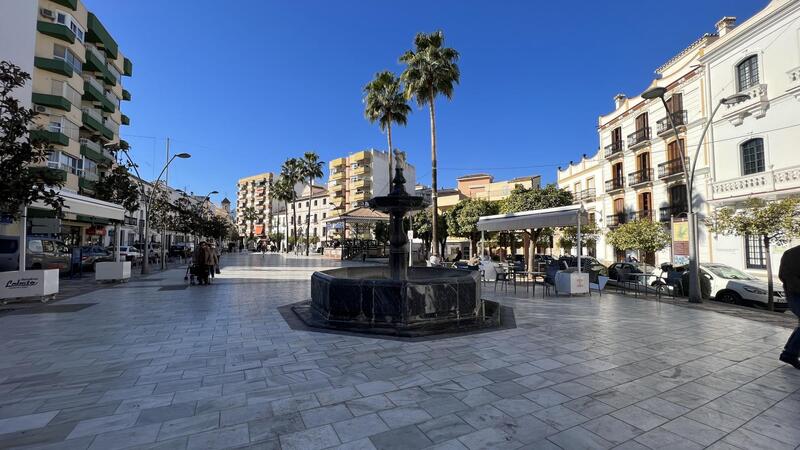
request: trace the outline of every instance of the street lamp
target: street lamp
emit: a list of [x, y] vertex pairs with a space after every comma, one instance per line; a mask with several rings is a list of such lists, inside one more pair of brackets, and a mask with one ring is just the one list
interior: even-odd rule
[[692, 194], [695, 171], [698, 158], [705, 136], [719, 108], [723, 105], [734, 105], [750, 98], [747, 94], [735, 94], [729, 97], [722, 97], [708, 118], [705, 125], [695, 151], [690, 170], [686, 167], [686, 157], [683, 140], [679, 138], [677, 129], [674, 122], [673, 112], [669, 108], [664, 97], [667, 89], [663, 87], [653, 87], [642, 94], [641, 97], [647, 100], [660, 99], [665, 109], [672, 130], [675, 134], [679, 150], [682, 170], [686, 179], [687, 210], [687, 219], [689, 243], [689, 303], [702, 303], [702, 297], [699, 282], [699, 273], [696, 219], [696, 215], [694, 211]]
[[127, 149], [119, 148], [125, 155], [136, 174], [139, 180], [142, 196], [146, 198], [144, 233], [144, 241], [142, 269], [142, 274], [146, 274], [150, 273], [149, 260], [149, 241], [148, 237], [149, 229], [151, 204], [158, 188], [158, 184], [169, 166], [176, 158], [187, 159], [192, 156], [188, 153], [179, 153], [172, 156], [162, 169], [159, 175], [153, 183], [153, 187], [150, 196], [147, 195], [142, 178], [139, 173], [137, 165], [132, 160]]

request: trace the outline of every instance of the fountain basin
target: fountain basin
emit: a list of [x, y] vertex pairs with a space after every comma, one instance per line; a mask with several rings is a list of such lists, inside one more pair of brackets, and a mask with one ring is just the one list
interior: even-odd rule
[[296, 311], [304, 321], [313, 326], [404, 336], [460, 331], [496, 326], [499, 320], [499, 308], [497, 304], [480, 299], [480, 276], [478, 272], [452, 269], [424, 267], [409, 267], [406, 278], [395, 280], [390, 277], [390, 268], [382, 266], [369, 267], [348, 267], [315, 272], [311, 279], [312, 300], [304, 312]]

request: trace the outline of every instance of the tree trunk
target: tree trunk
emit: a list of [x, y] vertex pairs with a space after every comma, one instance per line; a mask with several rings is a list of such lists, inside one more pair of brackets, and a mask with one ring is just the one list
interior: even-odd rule
[[292, 218], [293, 226], [293, 241], [294, 239], [293, 249], [296, 255], [297, 243], [297, 220], [296, 207], [296, 203], [295, 199], [292, 204], [292, 210], [293, 220]]
[[764, 246], [765, 250], [767, 275], [768, 279], [767, 283], [768, 287], [768, 302], [767, 306], [769, 311], [774, 311], [773, 284], [772, 269], [770, 249], [770, 239], [768, 236], [764, 236]]
[[[431, 140], [431, 160], [432, 164], [431, 181], [432, 219], [432, 241], [437, 243], [438, 231], [438, 211], [437, 166], [436, 130], [435, 123], [435, 111], [434, 100], [432, 97], [429, 102], [430, 108]], [[439, 251], [438, 246], [434, 246], [433, 254], [439, 256]]]
[[289, 234], [288, 205], [288, 201], [284, 201], [285, 207], [285, 241], [286, 245], [284, 250], [287, 254], [288, 253], [289, 249]]
[[536, 271], [535, 262], [536, 246], [540, 232], [535, 229], [532, 229], [528, 231], [529, 237], [529, 242], [528, 265], [528, 271]]
[[392, 141], [391, 118], [391, 114], [388, 115], [389, 121], [387, 128], [388, 152], [388, 189], [387, 193], [390, 193], [392, 189], [393, 167], [392, 168], [393, 160], [393, 148]]
[[309, 256], [310, 240], [310, 228], [311, 206], [311, 200], [313, 192], [313, 178], [309, 178], [309, 189], [307, 218], [306, 229], [306, 256]]

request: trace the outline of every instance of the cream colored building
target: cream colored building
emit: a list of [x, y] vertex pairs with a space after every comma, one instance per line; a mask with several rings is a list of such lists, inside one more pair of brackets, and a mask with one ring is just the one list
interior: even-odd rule
[[[269, 172], [250, 176], [239, 179], [237, 185], [236, 223], [241, 236], [267, 237], [271, 231], [273, 208], [273, 201], [270, 190], [275, 178], [274, 174]], [[257, 216], [256, 220], [252, 221], [245, 220], [245, 212], [246, 208], [253, 208]]]
[[[61, 234], [69, 244], [81, 244], [98, 236], [93, 233], [109, 221], [100, 208], [92, 208], [95, 182], [116, 164], [115, 156], [106, 150], [103, 146], [120, 142], [119, 131], [121, 125], [128, 125], [130, 120], [121, 110], [121, 101], [131, 99], [130, 93], [123, 88], [122, 77], [132, 75], [132, 63], [119, 49], [117, 43], [99, 19], [80, 0], [22, 0], [3, 2], [0, 12], [0, 60], [7, 60], [31, 74], [31, 82], [16, 93], [26, 106], [34, 108], [37, 113], [36, 128], [31, 134], [48, 142], [54, 150], [45, 165], [51, 175], [64, 181], [63, 191], [71, 193], [69, 203], [75, 203], [74, 211], [80, 209], [92, 214], [76, 215], [66, 208], [60, 222]], [[47, 215], [47, 211], [40, 212], [34, 207], [30, 216]]]
[[[557, 173], [557, 184], [559, 188], [566, 189], [572, 193], [575, 203], [581, 203], [588, 212], [589, 219], [599, 226], [604, 213], [604, 188], [605, 184], [606, 160], [602, 151], [598, 150], [593, 156], [582, 155], [581, 160], [577, 162], [570, 161], [569, 165], [564, 168], [559, 167]], [[595, 257], [602, 261], [610, 260], [606, 253], [605, 237], [601, 235], [594, 246], [586, 249], [584, 253]], [[554, 253], [560, 255], [559, 236], [557, 232], [554, 242]], [[577, 251], [573, 248], [572, 254]]]
[[[326, 241], [326, 227], [323, 220], [329, 217], [333, 210], [333, 205], [330, 201], [329, 193], [325, 187], [319, 186], [313, 186], [313, 194], [309, 199], [309, 187], [305, 186], [294, 203], [294, 210], [291, 203], [285, 206], [283, 202], [278, 202], [273, 213], [271, 230], [282, 234], [291, 236], [294, 231], [294, 224], [297, 223], [297, 234], [300, 239], [305, 239], [306, 228], [309, 228], [312, 241], [317, 237], [318, 242]], [[286, 212], [286, 206], [288, 206], [288, 216]], [[309, 210], [310, 205], [310, 219], [308, 216]]]
[[[334, 206], [333, 215], [359, 207], [366, 206], [366, 201], [373, 197], [388, 194], [390, 188], [389, 165], [389, 156], [387, 152], [373, 149], [356, 152], [346, 157], [337, 158], [329, 162], [329, 171], [328, 190], [331, 202]], [[410, 194], [415, 191], [416, 175], [415, 167], [407, 162], [404, 153], [400, 151], [403, 171], [406, 181], [405, 185], [406, 191]]]

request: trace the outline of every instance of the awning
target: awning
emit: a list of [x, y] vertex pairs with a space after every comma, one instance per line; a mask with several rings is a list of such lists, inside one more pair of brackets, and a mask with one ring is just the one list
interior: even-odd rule
[[572, 205], [568, 206], [520, 212], [516, 213], [485, 216], [480, 217], [477, 224], [478, 231], [506, 231], [553, 227], [577, 226], [580, 213], [580, 223], [585, 225], [588, 221], [588, 213], [582, 209], [581, 205]]
[[[124, 220], [125, 210], [122, 206], [112, 203], [80, 195], [76, 193], [64, 190], [57, 191], [64, 201], [64, 212], [70, 213], [91, 218], [106, 219], [121, 222]], [[52, 209], [40, 202], [36, 202], [30, 207], [41, 209]]]

